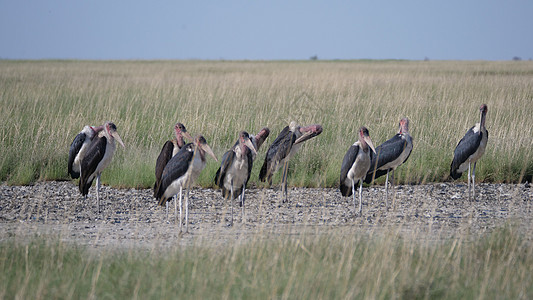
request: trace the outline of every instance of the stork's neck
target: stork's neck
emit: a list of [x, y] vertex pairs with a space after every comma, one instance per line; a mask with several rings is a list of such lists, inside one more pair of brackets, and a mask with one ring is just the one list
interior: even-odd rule
[[360, 145], [362, 149], [365, 153], [368, 152], [369, 147], [366, 141], [364, 140], [363, 136], [360, 136], [359, 141]]
[[177, 134], [176, 135], [176, 143], [178, 147], [179, 148], [181, 149], [185, 143], [184, 140], [183, 136], [179, 133]]
[[205, 151], [200, 147], [196, 146], [196, 151], [195, 155], [199, 155], [198, 156], [201, 160], [202, 162], [206, 162]]
[[486, 116], [486, 112], [482, 111], [481, 113], [480, 128], [481, 129], [485, 128], [485, 122]]

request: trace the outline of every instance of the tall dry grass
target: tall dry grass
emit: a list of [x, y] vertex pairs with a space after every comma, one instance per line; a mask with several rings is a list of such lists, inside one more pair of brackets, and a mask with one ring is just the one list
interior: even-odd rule
[[506, 226], [484, 235], [459, 233], [454, 238], [441, 240], [436, 236], [428, 236], [415, 231], [411, 234], [392, 229], [367, 234], [339, 228], [321, 232], [271, 236], [263, 234], [254, 235], [246, 242], [219, 245], [199, 238], [190, 246], [163, 250], [156, 248], [143, 250], [89, 249], [63, 242], [60, 238], [45, 239], [36, 238], [26, 243], [13, 238], [0, 244], [0, 297], [8, 299], [91, 298], [165, 299], [182, 298], [212, 299], [271, 298], [292, 299], [389, 299], [393, 298], [416, 299], [527, 299], [533, 297], [533, 251], [530, 243], [512, 226]]
[[[233, 144], [240, 129], [255, 132], [267, 125], [272, 133], [261, 150], [251, 178], [255, 183], [266, 149], [280, 130], [293, 119], [301, 124], [320, 123], [324, 128], [322, 135], [306, 143], [290, 164], [289, 184], [300, 186], [337, 186], [340, 165], [345, 152], [356, 139], [356, 130], [363, 125], [368, 127], [375, 146], [396, 134], [399, 119], [407, 115], [411, 121], [411, 132], [415, 144], [413, 152], [407, 163], [398, 169], [396, 179], [411, 183], [446, 180], [455, 145], [468, 129], [479, 121], [478, 105], [487, 102], [489, 109], [487, 120], [489, 141], [485, 155], [477, 166], [476, 178], [480, 181], [513, 182], [525, 179], [530, 181], [533, 174], [532, 132], [531, 119], [533, 112], [533, 62], [478, 62], [344, 61], [220, 62], [198, 61], [0, 61], [1, 108], [0, 141], [0, 180], [15, 184], [23, 184], [38, 180], [67, 179], [66, 166], [69, 145], [84, 124], [101, 124], [107, 120], [115, 121], [126, 145], [126, 150], [119, 148], [112, 163], [102, 176], [103, 182], [116, 186], [149, 187], [153, 184], [155, 160], [165, 140], [172, 138], [172, 125], [178, 121], [184, 123], [190, 132], [203, 134], [219, 157]], [[201, 186], [210, 186], [218, 164], [210, 159], [198, 182]], [[273, 182], [279, 182], [279, 173]]]

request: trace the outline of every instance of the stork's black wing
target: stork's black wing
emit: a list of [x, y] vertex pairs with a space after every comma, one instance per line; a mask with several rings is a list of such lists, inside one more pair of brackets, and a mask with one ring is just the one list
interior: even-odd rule
[[[368, 174], [365, 179], [365, 183], [371, 183], [372, 180], [380, 177], [386, 174], [387, 170], [382, 170], [381, 168], [388, 163], [393, 161], [397, 159], [402, 153], [406, 147], [408, 142], [407, 139], [402, 139], [401, 134], [396, 134], [396, 135], [382, 144], [376, 148], [376, 154], [371, 153], [371, 166], [369, 170]], [[406, 158], [403, 163], [410, 157], [410, 153]]]
[[156, 198], [160, 199], [159, 201], [159, 205], [164, 205], [167, 199], [163, 198], [163, 195], [166, 189], [171, 185], [173, 181], [185, 175], [193, 158], [194, 154], [193, 148], [193, 144], [189, 142], [185, 147], [181, 148], [179, 152], [173, 157], [169, 161], [165, 167], [163, 171], [161, 179], [160, 184], [155, 191]]
[[79, 152], [83, 144], [87, 137], [85, 133], [81, 133], [77, 134], [70, 146], [68, 162], [68, 174], [70, 174], [73, 179], [79, 178], [80, 175], [81, 174], [73, 170], [73, 165], [75, 158]]
[[79, 183], [79, 189], [82, 195], [87, 195], [90, 187], [92, 183], [92, 180], [89, 181], [89, 177], [96, 171], [98, 165], [103, 158], [104, 157], [107, 145], [107, 138], [104, 136], [100, 137], [97, 137], [93, 139], [84, 157], [81, 162], [81, 177]]
[[156, 180], [154, 186], [154, 197], [156, 196], [155, 191], [158, 184], [161, 179], [162, 174], [165, 167], [172, 157], [172, 155], [174, 148], [174, 144], [169, 139], [164, 145], [157, 159], [156, 163], [155, 172], [155, 176]]
[[475, 153], [481, 143], [483, 131], [480, 131], [477, 133], [474, 132], [473, 127], [468, 130], [464, 137], [460, 140], [454, 151], [454, 157], [450, 167], [450, 175], [453, 179], [457, 179], [463, 174], [456, 172], [460, 165], [467, 161], [470, 156]]
[[349, 171], [352, 167], [361, 148], [357, 145], [352, 145], [348, 150], [343, 159], [341, 167], [340, 180], [340, 190], [342, 195], [347, 197], [352, 195], [352, 187], [347, 185], [346, 184], [346, 179]]
[[293, 144], [296, 139], [294, 133], [289, 130], [289, 126], [286, 126], [280, 133], [275, 140], [270, 146], [265, 157], [265, 160], [262, 167], [259, 175], [259, 179], [264, 182], [268, 177], [269, 185], [271, 182], [271, 178], [275, 169], [276, 169], [278, 163], [286, 157], [290, 152]]

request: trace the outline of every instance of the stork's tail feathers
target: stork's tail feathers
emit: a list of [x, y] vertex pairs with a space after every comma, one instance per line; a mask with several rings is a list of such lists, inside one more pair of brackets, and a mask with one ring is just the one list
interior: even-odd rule
[[165, 206], [168, 199], [169, 198], [167, 198], [163, 196], [162, 196], [160, 197], [159, 198], [158, 205], [161, 206]]
[[265, 162], [263, 164], [259, 174], [259, 178], [261, 182], [265, 182], [267, 175], [267, 162], [265, 159]]
[[451, 177], [455, 180], [460, 178], [462, 174], [462, 173], [457, 172], [459, 165], [455, 162], [455, 158], [453, 162], [452, 160], [452, 163], [450, 167], [450, 177]]
[[166, 204], [167, 199], [164, 197], [163, 196], [163, 192], [159, 190], [161, 190], [161, 183], [162, 181], [160, 180], [155, 183], [154, 190], [154, 198], [158, 199], [158, 205], [163, 206]]
[[80, 173], [72, 170], [69, 170], [69, 174], [70, 174], [72, 179], [76, 179], [80, 177]]
[[450, 177], [451, 177], [455, 180], [460, 178], [462, 174], [457, 172], [457, 168], [453, 168], [452, 166], [450, 173]]
[[86, 178], [83, 176], [82, 175], [79, 181], [79, 190], [82, 195], [85, 196], [88, 194], [90, 186], [92, 185], [92, 180], [89, 182], [87, 182], [87, 178]]
[[340, 188], [341, 194], [342, 196], [347, 197], [352, 195], [352, 190], [351, 186], [347, 185], [342, 182], [340, 184]]

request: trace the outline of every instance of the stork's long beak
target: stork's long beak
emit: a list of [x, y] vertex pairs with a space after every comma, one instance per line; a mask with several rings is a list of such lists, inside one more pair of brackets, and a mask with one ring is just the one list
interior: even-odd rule
[[246, 139], [245, 144], [253, 153], [253, 154], [257, 155], [257, 152], [250, 139]]
[[305, 133], [294, 142], [295, 145], [310, 139], [322, 133], [322, 129], [321, 125], [315, 124], [317, 125], [311, 125], [300, 129], [301, 131], [305, 131]]
[[202, 149], [211, 156], [218, 162], [218, 160], [212, 150], [209, 145], [205, 144], [204, 144], [200, 146], [202, 147]]
[[367, 143], [374, 153], [376, 153], [375, 149], [371, 140], [369, 136], [365, 136], [364, 139], [366, 143]]
[[262, 128], [260, 132], [255, 136], [257, 147], [256, 151], [258, 150], [269, 135], [270, 131], [269, 128], [265, 127], [263, 128]]
[[184, 134], [182, 135], [188, 139], [188, 140], [192, 141], [194, 140], [192, 136], [186, 131], [185, 131], [181, 133]]
[[119, 143], [119, 145], [120, 143], [122, 147], [125, 148], [125, 146], [121, 138], [116, 131], [112, 133], [112, 135]]

